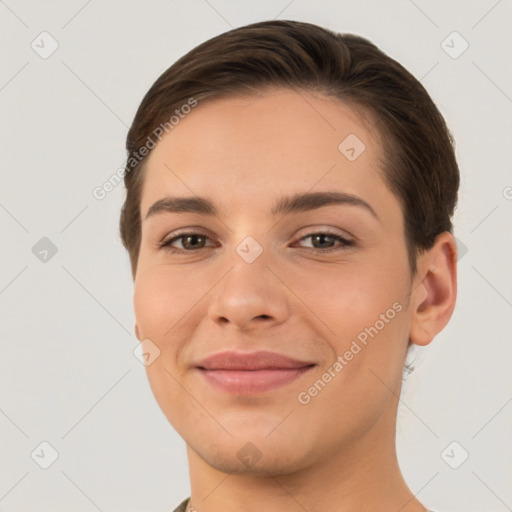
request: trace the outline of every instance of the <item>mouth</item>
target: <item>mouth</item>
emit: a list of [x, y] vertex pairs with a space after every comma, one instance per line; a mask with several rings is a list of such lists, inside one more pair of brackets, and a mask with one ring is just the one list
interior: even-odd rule
[[260, 351], [255, 353], [224, 352], [211, 356], [200, 363], [196, 368], [209, 384], [215, 388], [229, 393], [242, 394], [249, 394], [262, 393], [277, 389], [291, 383], [311, 370], [317, 364], [309, 362], [301, 361], [273, 352]]
[[288, 369], [277, 368], [257, 370], [213, 370], [199, 369], [202, 374], [209, 383], [216, 388], [228, 392], [240, 394], [249, 394], [266, 392], [280, 388], [294, 381], [308, 371], [315, 365], [311, 365], [302, 368]]

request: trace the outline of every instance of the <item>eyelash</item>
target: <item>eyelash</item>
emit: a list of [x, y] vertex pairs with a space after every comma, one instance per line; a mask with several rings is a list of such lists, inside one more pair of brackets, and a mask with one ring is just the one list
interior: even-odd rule
[[[326, 249], [312, 248], [306, 248], [316, 254], [323, 254], [337, 251], [346, 250], [348, 247], [356, 245], [354, 241], [345, 239], [339, 235], [328, 230], [319, 231], [311, 233], [299, 239], [299, 242], [317, 235], [326, 235], [333, 238], [343, 244], [341, 247], [331, 247]], [[183, 232], [166, 241], [159, 244], [160, 248], [167, 252], [175, 254], [176, 253], [192, 253], [207, 248], [205, 247], [189, 250], [185, 249], [177, 249], [171, 246], [171, 244], [178, 240], [182, 239], [188, 236], [196, 236], [198, 235], [209, 239], [208, 235], [198, 232]]]

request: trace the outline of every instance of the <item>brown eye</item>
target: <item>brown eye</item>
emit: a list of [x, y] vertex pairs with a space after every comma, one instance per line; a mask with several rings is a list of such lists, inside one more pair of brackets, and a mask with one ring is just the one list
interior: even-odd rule
[[[161, 246], [164, 250], [171, 252], [192, 252], [196, 250], [206, 248], [206, 241], [210, 238], [200, 233], [184, 233], [174, 237], [162, 243]], [[181, 244], [181, 247], [175, 245], [178, 240]]]
[[182, 246], [186, 249], [195, 249], [204, 247], [204, 243], [206, 238], [203, 235], [191, 234], [189, 235], [183, 235], [178, 238], [182, 240]]
[[[300, 242], [310, 239], [312, 247], [310, 249], [314, 252], [324, 253], [334, 251], [343, 250], [350, 246], [354, 245], [353, 241], [345, 239], [337, 234], [326, 232], [316, 232], [301, 238]], [[336, 248], [336, 242], [338, 242], [338, 246]], [[302, 245], [302, 247], [308, 247]]]
[[314, 234], [316, 235], [311, 235], [311, 238], [313, 242], [313, 246], [316, 248], [325, 249], [325, 248], [329, 248], [333, 246], [335, 242], [335, 237], [331, 235], [325, 234]]

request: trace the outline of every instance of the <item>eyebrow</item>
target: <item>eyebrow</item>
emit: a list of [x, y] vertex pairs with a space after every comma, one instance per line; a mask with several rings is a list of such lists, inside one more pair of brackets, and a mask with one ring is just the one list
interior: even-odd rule
[[[346, 205], [362, 207], [368, 211], [378, 220], [378, 217], [374, 209], [365, 201], [361, 198], [355, 195], [341, 192], [331, 191], [325, 192], [315, 192], [299, 193], [280, 198], [275, 204], [271, 210], [272, 215], [285, 215], [289, 213], [308, 211], [331, 205]], [[210, 216], [217, 216], [219, 212], [213, 203], [209, 200], [203, 197], [194, 196], [196, 197], [166, 197], [156, 201], [148, 210], [145, 219], [160, 213], [195, 213]]]

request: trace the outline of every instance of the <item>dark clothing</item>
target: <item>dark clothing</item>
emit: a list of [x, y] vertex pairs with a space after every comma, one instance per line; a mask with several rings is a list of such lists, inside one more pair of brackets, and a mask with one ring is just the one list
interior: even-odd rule
[[[190, 497], [189, 497], [180, 504], [173, 512], [185, 512], [189, 501], [190, 499]], [[433, 512], [435, 511], [431, 511], [429, 512]]]
[[185, 499], [178, 507], [173, 510], [173, 512], [185, 512], [189, 501], [190, 500], [190, 496], [189, 498]]

